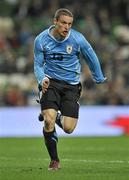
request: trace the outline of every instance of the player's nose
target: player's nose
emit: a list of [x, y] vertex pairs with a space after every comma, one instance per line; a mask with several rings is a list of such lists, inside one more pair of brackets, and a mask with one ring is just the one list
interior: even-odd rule
[[69, 29], [69, 25], [67, 23], [65, 26], [66, 31], [67, 30]]

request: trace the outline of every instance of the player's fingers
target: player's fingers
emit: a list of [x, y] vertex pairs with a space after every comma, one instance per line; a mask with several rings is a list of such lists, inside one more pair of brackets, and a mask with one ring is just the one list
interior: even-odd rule
[[48, 87], [48, 85], [43, 85], [43, 89], [47, 89]]
[[46, 92], [48, 88], [44, 87], [43, 88], [42, 90], [44, 94]]
[[43, 87], [48, 87], [49, 86], [49, 82], [47, 81], [46, 80], [43, 84]]
[[47, 80], [46, 82], [45, 80], [44, 85], [48, 85], [49, 84]]

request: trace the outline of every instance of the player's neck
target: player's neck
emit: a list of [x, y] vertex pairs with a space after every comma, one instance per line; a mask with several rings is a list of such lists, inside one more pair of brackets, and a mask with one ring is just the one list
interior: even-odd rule
[[52, 28], [50, 34], [51, 32], [51, 34], [56, 40], [61, 41], [65, 39], [64, 37], [59, 34], [55, 28]]

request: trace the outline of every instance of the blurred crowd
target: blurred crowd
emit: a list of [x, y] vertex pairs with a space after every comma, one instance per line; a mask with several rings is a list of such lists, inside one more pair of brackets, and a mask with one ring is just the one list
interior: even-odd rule
[[38, 96], [38, 92], [37, 83], [34, 76], [33, 69], [33, 43], [36, 35], [51, 25], [53, 16], [56, 10], [62, 7], [67, 8], [73, 12], [75, 18], [73, 27], [84, 34], [87, 39], [95, 50], [100, 60], [104, 74], [108, 78], [108, 82], [101, 85], [97, 85], [92, 81], [90, 72], [87, 66], [82, 60], [82, 72], [81, 79], [83, 87], [80, 103], [82, 105], [129, 105], [129, 0], [110, 0], [106, 1], [100, 0], [37, 0], [1, 0], [0, 3], [0, 106], [26, 106], [30, 105], [37, 106], [36, 99]]

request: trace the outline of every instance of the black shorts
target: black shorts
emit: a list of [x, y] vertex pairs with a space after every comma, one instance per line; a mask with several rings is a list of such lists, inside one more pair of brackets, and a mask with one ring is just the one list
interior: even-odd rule
[[48, 89], [47, 92], [42, 95], [40, 102], [41, 106], [41, 110], [50, 109], [60, 110], [62, 114], [62, 115], [75, 118], [78, 118], [79, 112], [79, 105], [78, 101], [80, 97], [81, 91], [81, 83], [80, 83], [76, 85], [72, 85], [67, 83], [63, 81], [52, 79], [50, 79], [50, 84]]

